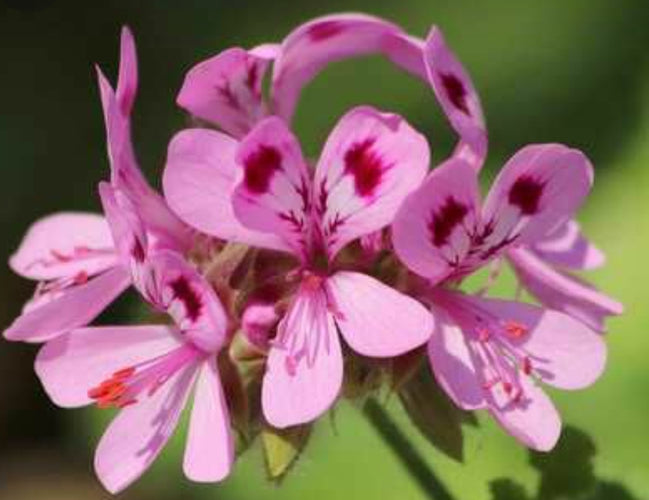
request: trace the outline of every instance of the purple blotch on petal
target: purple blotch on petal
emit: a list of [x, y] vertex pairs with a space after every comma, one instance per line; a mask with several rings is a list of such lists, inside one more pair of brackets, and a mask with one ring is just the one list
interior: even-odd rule
[[183, 276], [180, 276], [170, 283], [174, 297], [181, 301], [184, 305], [187, 315], [190, 319], [193, 322], [197, 321], [200, 315], [202, 308], [202, 302], [200, 298], [191, 286], [187, 279]]
[[313, 42], [317, 42], [325, 40], [335, 36], [342, 32], [344, 29], [345, 25], [337, 21], [324, 21], [311, 26], [308, 31], [308, 35]]
[[355, 143], [346, 153], [344, 157], [345, 167], [345, 173], [350, 174], [354, 176], [355, 190], [361, 196], [371, 196], [381, 181], [385, 169], [382, 161], [378, 154], [371, 149], [375, 141], [372, 137], [363, 141]]
[[247, 157], [244, 161], [245, 172], [244, 179], [244, 183], [247, 189], [252, 192], [258, 194], [262, 194], [268, 191], [271, 179], [274, 173], [281, 168], [282, 157], [280, 152], [274, 147], [265, 145], [261, 145], [258, 149]]
[[451, 196], [447, 198], [446, 202], [442, 206], [433, 216], [429, 224], [429, 229], [435, 246], [440, 247], [446, 244], [450, 235], [456, 226], [462, 223], [468, 212], [468, 208]]
[[514, 205], [520, 208], [522, 214], [527, 215], [535, 214], [539, 208], [539, 203], [544, 187], [543, 183], [529, 176], [524, 175], [517, 180], [510, 189], [508, 198], [510, 204]]
[[466, 89], [460, 79], [452, 73], [445, 73], [447, 74], [440, 73], [440, 77], [446, 93], [452, 104], [458, 109], [467, 115], [471, 114], [468, 107], [466, 99], [467, 95]]

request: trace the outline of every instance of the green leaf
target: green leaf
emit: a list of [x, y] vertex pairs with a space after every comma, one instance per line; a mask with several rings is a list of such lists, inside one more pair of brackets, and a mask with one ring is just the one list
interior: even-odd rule
[[400, 386], [399, 396], [403, 406], [414, 425], [434, 447], [456, 461], [463, 462], [464, 458], [463, 446], [464, 445], [462, 423], [477, 426], [477, 421], [474, 415], [459, 409], [450, 400], [436, 382], [427, 363], [423, 363], [416, 373]]
[[280, 481], [295, 463], [306, 445], [311, 432], [311, 425], [302, 425], [284, 429], [277, 429], [267, 426], [261, 432], [266, 467], [268, 475], [272, 481]]

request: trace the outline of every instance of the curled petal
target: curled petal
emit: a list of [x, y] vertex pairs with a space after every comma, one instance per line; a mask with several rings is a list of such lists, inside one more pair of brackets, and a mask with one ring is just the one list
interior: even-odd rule
[[262, 92], [262, 84], [265, 72], [273, 54], [270, 46], [265, 46], [249, 52], [241, 48], [229, 49], [193, 67], [187, 74], [177, 99], [177, 104], [193, 115], [217, 125], [229, 134], [237, 138], [244, 136], [266, 113]]
[[545, 261], [553, 265], [576, 270], [591, 270], [602, 266], [605, 261], [605, 254], [584, 236], [578, 223], [573, 219], [552, 231], [543, 238], [530, 247], [533, 252]]

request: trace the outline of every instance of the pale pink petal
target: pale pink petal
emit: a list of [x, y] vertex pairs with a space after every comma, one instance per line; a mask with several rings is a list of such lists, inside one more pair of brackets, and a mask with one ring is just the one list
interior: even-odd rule
[[572, 218], [590, 190], [593, 180], [593, 168], [589, 161], [580, 151], [557, 144], [528, 145], [517, 152], [505, 165], [494, 182], [483, 207], [483, 218], [486, 226], [490, 229], [484, 240], [484, 245], [489, 248], [488, 253], [494, 256], [513, 244], [531, 244], [541, 240], [549, 231]]
[[517, 249], [509, 252], [507, 256], [524, 288], [545, 306], [565, 313], [581, 321], [594, 330], [601, 332], [605, 331], [605, 321], [608, 316], [621, 315], [624, 309], [622, 304], [575, 277], [555, 269], [542, 260], [537, 254], [525, 249]]
[[321, 218], [321, 229], [329, 255], [333, 256], [350, 241], [378, 230], [390, 224], [404, 199], [422, 183], [429, 166], [430, 153], [427, 140], [398, 115], [383, 113], [369, 107], [358, 107], [350, 111], [341, 119], [328, 138], [317, 166], [314, 181], [316, 212]]
[[250, 51], [240, 48], [231, 48], [193, 67], [187, 74], [177, 99], [177, 104], [188, 112], [197, 117], [215, 124], [229, 134], [237, 138], [244, 136], [266, 113], [262, 92], [262, 82], [272, 53], [268, 47]]
[[308, 170], [298, 142], [282, 120], [276, 117], [270, 117], [261, 122], [243, 139], [235, 157], [241, 170], [240, 181], [234, 192], [233, 198], [234, 212], [241, 222], [252, 230], [278, 234], [297, 255], [304, 255], [310, 245], [311, 222], [310, 218], [311, 186]]
[[466, 410], [473, 410], [486, 407], [485, 392], [480, 383], [473, 359], [463, 332], [448, 316], [441, 308], [432, 308], [435, 319], [435, 329], [428, 343], [428, 355], [431, 366], [436, 379], [440, 385], [451, 398], [457, 406]]
[[91, 279], [85, 284], [74, 286], [66, 290], [56, 298], [37, 307], [32, 308], [16, 319], [12, 325], [4, 331], [5, 339], [29, 342], [44, 342], [73, 329], [87, 325], [92, 321], [130, 285], [130, 278], [125, 270], [119, 266]]
[[231, 434], [228, 408], [215, 361], [205, 363], [200, 371], [196, 386], [184, 458], [184, 473], [190, 480], [198, 482], [216, 482], [225, 478], [230, 472], [234, 459], [234, 442]]
[[483, 165], [487, 150], [487, 136], [482, 108], [478, 95], [469, 75], [460, 62], [447, 45], [441, 32], [437, 27], [433, 27], [428, 36], [424, 49], [424, 58], [430, 83], [442, 108], [451, 124], [461, 137], [455, 154], [459, 155], [479, 170]]
[[527, 377], [521, 377], [520, 382], [523, 392], [519, 400], [511, 402], [506, 406], [491, 405], [490, 410], [492, 414], [508, 433], [530, 448], [539, 451], [550, 451], [555, 445], [559, 438], [561, 431], [561, 418], [549, 397]]
[[9, 265], [19, 275], [36, 280], [47, 280], [70, 277], [83, 273], [88, 277], [101, 272], [114, 265], [117, 259], [110, 231], [105, 219], [99, 215], [88, 213], [58, 213], [43, 218], [34, 223], [28, 230], [18, 249], [10, 258]]
[[[275, 113], [290, 122], [302, 88], [322, 70], [327, 64], [350, 57], [380, 52], [384, 51], [390, 37], [402, 33], [399, 27], [379, 18], [362, 14], [334, 14], [312, 20], [298, 27], [285, 38], [274, 66], [272, 88], [273, 108]], [[399, 48], [390, 47], [396, 63], [404, 59], [399, 54]]]
[[188, 224], [203, 232], [219, 238], [279, 250], [286, 250], [290, 248], [279, 238], [273, 234], [250, 230], [239, 222], [233, 212], [231, 196], [236, 184], [239, 167], [235, 159], [238, 142], [224, 134], [206, 129], [190, 129], [179, 132], [170, 142], [163, 179], [164, 194], [169, 204], [176, 214]]
[[327, 287], [335, 306], [335, 320], [345, 340], [353, 350], [363, 355], [373, 357], [390, 357], [400, 355], [424, 344], [431, 336], [434, 326], [433, 317], [427, 309], [414, 299], [395, 290], [369, 276], [360, 273], [340, 271], [327, 279]]
[[458, 158], [451, 158], [435, 169], [418, 189], [408, 197], [399, 210], [392, 226], [392, 238], [393, 246], [399, 259], [412, 271], [435, 282], [440, 281], [457, 271], [460, 265], [469, 255], [473, 242], [472, 236], [478, 226], [479, 194], [476, 170], [467, 162]]
[[503, 327], [499, 333], [501, 341], [512, 347], [515, 352], [526, 357], [531, 372], [545, 383], [563, 389], [571, 390], [583, 388], [593, 384], [602, 373], [605, 367], [607, 350], [603, 338], [581, 322], [561, 312], [519, 302], [470, 296], [463, 296], [463, 301], [472, 304], [475, 309], [481, 311], [487, 317], [497, 318]]
[[176, 333], [167, 326], [144, 325], [121, 327], [94, 327], [78, 329], [47, 342], [40, 350], [35, 362], [35, 370], [45, 390], [54, 403], [62, 407], [77, 407], [92, 403], [93, 399], [88, 396], [88, 392], [120, 370], [134, 366], [144, 361], [166, 354], [181, 345]]
[[95, 470], [100, 481], [107, 490], [114, 494], [123, 490], [140, 477], [157, 457], [175, 430], [181, 413], [186, 403], [190, 388], [195, 376], [197, 367], [194, 363], [176, 374], [149, 397], [143, 399], [139, 402], [121, 410], [100, 440], [95, 455]]
[[428, 81], [427, 69], [424, 59], [424, 52], [425, 42], [420, 38], [403, 33], [392, 32], [383, 40], [382, 49], [385, 54], [395, 65], [426, 82]]
[[221, 348], [226, 340], [227, 330], [227, 314], [213, 289], [205, 278], [179, 255], [169, 251], [162, 251], [148, 259], [144, 272], [146, 277], [143, 286], [143, 293], [152, 304], [172, 317], [184, 337], [206, 352], [216, 352]]
[[584, 236], [578, 223], [573, 219], [560, 226], [530, 247], [533, 252], [549, 264], [575, 270], [588, 270], [600, 267], [605, 263], [605, 254]]
[[262, 387], [262, 406], [265, 418], [274, 427], [283, 428], [313, 421], [333, 405], [341, 389], [343, 373], [343, 361], [340, 343], [332, 316], [327, 310], [327, 299], [323, 292], [311, 294], [299, 294], [291, 308], [278, 327], [278, 336], [272, 344], [267, 361], [267, 368]]

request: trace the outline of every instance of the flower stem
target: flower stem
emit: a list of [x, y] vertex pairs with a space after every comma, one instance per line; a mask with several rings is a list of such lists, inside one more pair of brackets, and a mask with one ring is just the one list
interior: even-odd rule
[[363, 413], [387, 446], [391, 449], [414, 480], [431, 500], [454, 500], [454, 498], [429, 466], [421, 455], [381, 405], [373, 398], [368, 398], [363, 408]]

